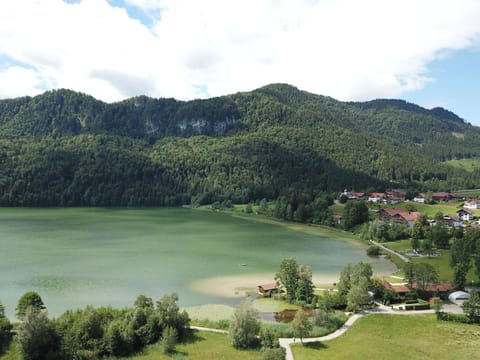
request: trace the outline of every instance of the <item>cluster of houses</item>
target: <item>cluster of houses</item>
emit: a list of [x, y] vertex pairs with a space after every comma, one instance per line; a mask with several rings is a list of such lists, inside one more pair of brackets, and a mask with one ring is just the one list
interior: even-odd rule
[[[457, 210], [455, 214], [447, 215], [443, 217], [443, 224], [450, 228], [453, 227], [457, 228], [461, 227], [465, 227], [465, 222], [469, 222], [468, 226], [475, 227], [480, 227], [480, 219], [473, 223], [475, 216], [472, 210], [480, 209], [480, 198], [466, 198], [461, 209]], [[346, 190], [341, 194], [349, 200], [354, 200], [358, 199], [374, 203], [381, 204], [395, 205], [405, 200], [405, 196], [407, 195], [407, 191], [403, 189], [393, 189], [384, 193], [374, 192], [369, 194], [361, 192], [350, 192]], [[418, 211], [410, 211], [400, 208], [381, 208], [378, 212], [378, 218], [382, 220], [392, 220], [398, 223], [402, 223], [411, 228], [416, 219], [421, 215]], [[413, 202], [421, 203], [425, 203], [427, 198], [437, 202], [448, 202], [458, 198], [453, 194], [445, 192], [439, 192], [430, 194], [420, 193], [413, 198]], [[432, 226], [437, 221], [431, 220]]]
[[[341, 195], [345, 196], [349, 200], [353, 200], [358, 199], [374, 203], [395, 205], [405, 200], [408, 191], [404, 189], [394, 189], [384, 192], [375, 192], [369, 193], [349, 191], [345, 189]], [[435, 192], [430, 194], [422, 193], [418, 193], [412, 200], [417, 203], [424, 203], [429, 200], [437, 203], [442, 202], [448, 202], [457, 198], [454, 194], [446, 192]], [[480, 209], [480, 199], [476, 198], [472, 199], [467, 199], [465, 207], [471, 209]]]

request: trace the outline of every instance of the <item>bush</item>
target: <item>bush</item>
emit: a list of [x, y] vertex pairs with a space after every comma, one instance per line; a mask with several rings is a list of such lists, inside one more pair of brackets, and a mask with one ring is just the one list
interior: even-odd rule
[[376, 256], [380, 255], [380, 247], [375, 245], [372, 245], [368, 247], [366, 251], [368, 256]]
[[235, 348], [244, 349], [257, 346], [259, 341], [258, 342], [257, 336], [260, 330], [260, 322], [258, 319], [258, 313], [252, 306], [250, 302], [245, 301], [235, 310], [232, 319], [230, 323], [229, 332], [232, 344]]
[[284, 360], [286, 355], [286, 353], [285, 349], [280, 347], [281, 348], [269, 348], [264, 352], [263, 359], [266, 360]]
[[450, 321], [460, 323], [470, 324], [471, 322], [469, 318], [463, 314], [459, 314], [447, 313], [440, 311], [436, 313], [437, 319], [438, 320], [446, 321]]
[[412, 304], [408, 305], [405, 305], [405, 310], [426, 310], [430, 309], [430, 304]]

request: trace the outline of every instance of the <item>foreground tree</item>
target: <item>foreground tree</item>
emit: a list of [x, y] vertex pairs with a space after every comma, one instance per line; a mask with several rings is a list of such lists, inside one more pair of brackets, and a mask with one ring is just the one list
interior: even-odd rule
[[31, 307], [34, 309], [39, 311], [45, 309], [45, 306], [39, 294], [33, 291], [29, 291], [24, 294], [19, 300], [16, 310], [16, 315], [18, 319], [22, 319], [26, 312], [27, 308]]
[[352, 228], [357, 225], [361, 224], [365, 222], [369, 219], [368, 207], [364, 201], [350, 201], [345, 205], [343, 213], [342, 222], [344, 229], [348, 230]]
[[23, 320], [18, 329], [17, 336], [16, 338], [24, 360], [42, 360], [52, 358], [59, 346], [59, 339], [52, 323], [48, 318], [46, 313], [38, 310], [32, 307], [28, 307], [24, 313]]
[[235, 309], [233, 316], [230, 323], [229, 333], [232, 344], [235, 348], [244, 349], [250, 348], [258, 345], [258, 341], [257, 336], [260, 330], [260, 323], [258, 319], [258, 313], [252, 306], [251, 302], [247, 299]]
[[463, 289], [466, 282], [466, 278], [467, 274], [471, 267], [471, 263], [472, 243], [468, 237], [455, 239], [452, 244], [450, 254], [450, 265], [454, 271], [454, 285], [456, 289]]
[[370, 295], [368, 291], [370, 284], [369, 280], [365, 277], [360, 277], [352, 286], [347, 296], [347, 309], [350, 311], [357, 312], [364, 306], [369, 304], [372, 300]]
[[474, 290], [470, 292], [470, 299], [464, 302], [462, 306], [464, 312], [471, 322], [476, 323], [480, 323], [480, 295], [478, 291]]
[[10, 322], [6, 316], [5, 315], [5, 310], [4, 306], [0, 303], [0, 354], [1, 354], [6, 345], [10, 342], [11, 338], [11, 332], [12, 326]]
[[439, 279], [439, 275], [437, 271], [431, 264], [427, 263], [406, 263], [405, 266], [405, 276], [407, 281], [410, 288], [412, 288], [414, 283], [416, 283], [417, 287], [424, 291], [429, 284], [433, 284], [438, 283]]
[[295, 298], [297, 302], [309, 304], [311, 303], [313, 298], [314, 292], [314, 288], [312, 280], [312, 271], [310, 267], [302, 264], [298, 265], [298, 282], [295, 291]]
[[308, 318], [303, 309], [301, 309], [297, 311], [295, 316], [292, 322], [293, 334], [294, 332], [294, 337], [299, 338], [300, 338], [301, 342], [303, 342], [303, 338], [308, 337], [313, 328], [313, 324], [312, 323]]
[[293, 257], [285, 259], [281, 262], [279, 272], [275, 275], [276, 280], [280, 282], [285, 289], [287, 294], [287, 300], [292, 303], [295, 299], [297, 285], [299, 280], [298, 265], [295, 259]]

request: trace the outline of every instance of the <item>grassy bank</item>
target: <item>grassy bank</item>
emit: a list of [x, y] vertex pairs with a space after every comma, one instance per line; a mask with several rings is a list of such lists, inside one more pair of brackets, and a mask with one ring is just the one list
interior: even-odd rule
[[[244, 351], [234, 349], [231, 344], [228, 335], [206, 332], [195, 331], [191, 341], [176, 346], [176, 358], [181, 359], [183, 358], [191, 360], [217, 359], [234, 360], [251, 360], [262, 359], [263, 352], [252, 350]], [[125, 358], [125, 360], [162, 360], [172, 359], [172, 357], [165, 355], [161, 352], [161, 348], [157, 345], [152, 345], [146, 349], [144, 353], [133, 357]]]
[[480, 326], [437, 321], [434, 315], [401, 316], [397, 315], [369, 315], [359, 320], [342, 336], [334, 340], [302, 345], [298, 344], [291, 346], [296, 360], [335, 359], [468, 359], [478, 358], [478, 349], [480, 345]]

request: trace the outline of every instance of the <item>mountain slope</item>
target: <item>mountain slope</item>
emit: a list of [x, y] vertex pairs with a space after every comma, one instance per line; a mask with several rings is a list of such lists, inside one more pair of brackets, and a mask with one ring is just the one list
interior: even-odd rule
[[400, 186], [415, 190], [448, 190], [480, 186], [479, 171], [471, 173], [442, 164], [440, 160], [480, 155], [480, 129], [465, 122], [445, 109], [428, 110], [400, 100], [378, 100], [362, 103], [347, 103], [302, 91], [290, 85], [272, 84], [253, 91], [234, 94], [206, 100], [182, 101], [171, 99], [154, 99], [142, 96], [109, 105], [86, 95], [67, 90], [55, 90], [32, 98], [28, 97], [0, 101], [0, 205], [177, 205], [196, 201], [205, 202], [223, 199], [245, 202], [265, 198], [274, 199], [283, 194], [292, 192], [314, 197], [319, 193], [340, 191], [346, 188], [360, 190], [381, 190], [388, 187]]

